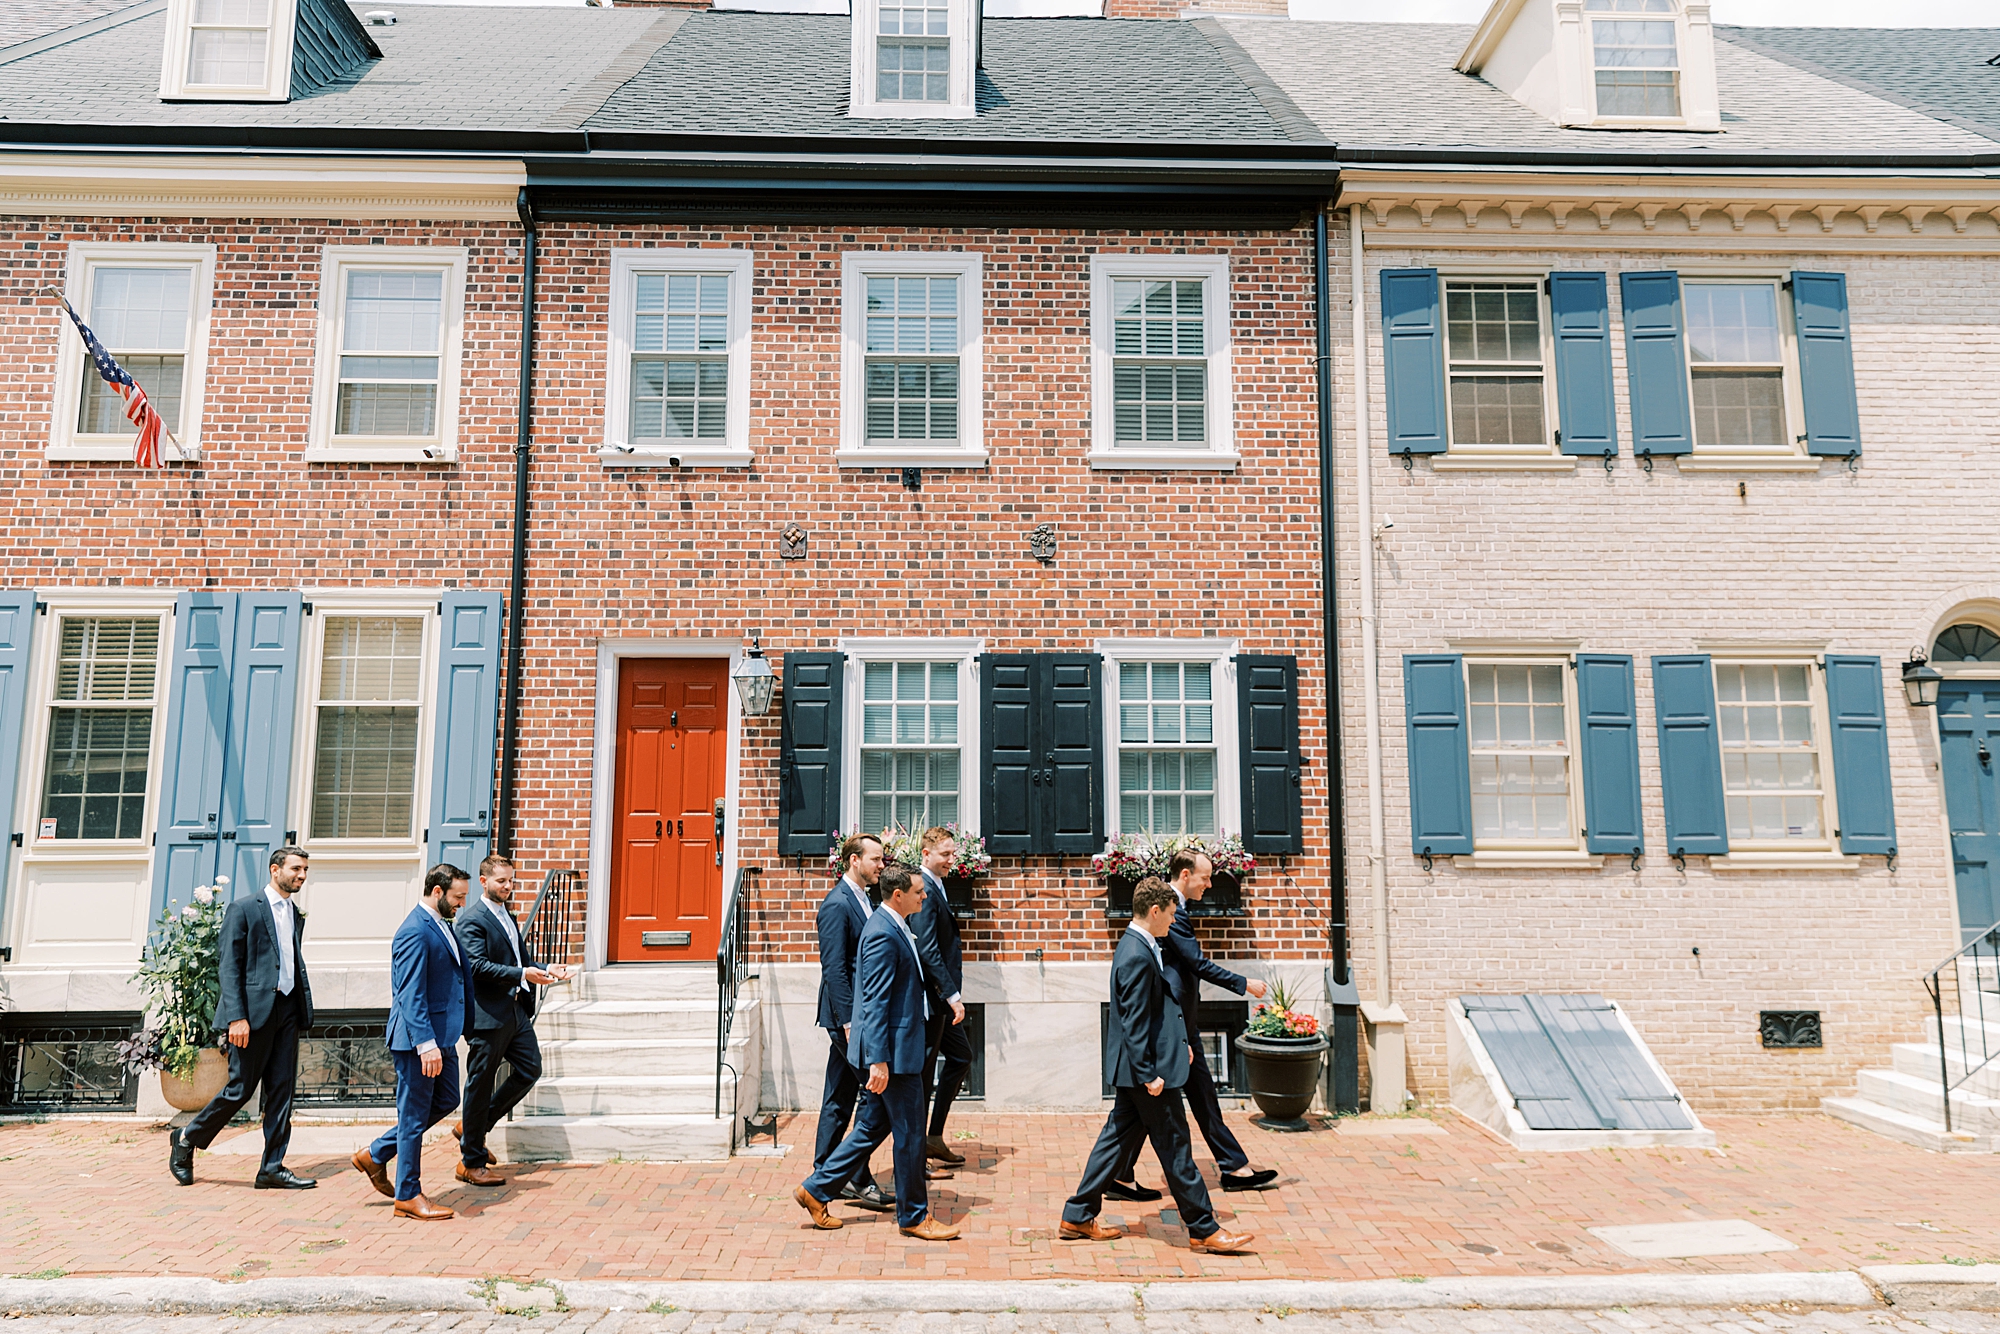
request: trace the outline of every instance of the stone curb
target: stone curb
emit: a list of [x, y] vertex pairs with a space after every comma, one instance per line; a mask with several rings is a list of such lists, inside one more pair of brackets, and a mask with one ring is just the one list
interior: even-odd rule
[[[1628, 1306], [1707, 1308], [1793, 1304], [1812, 1307], [1869, 1307], [1882, 1301], [1859, 1273], [1843, 1272], [1725, 1275], [1641, 1274], [1545, 1278], [1481, 1277], [1341, 1282], [1258, 1280], [1132, 1284], [1051, 1280], [1002, 1282], [887, 1280], [860, 1282], [501, 1282], [495, 1289], [461, 1279], [397, 1278], [258, 1279], [234, 1284], [194, 1278], [85, 1278], [0, 1280], [0, 1314], [400, 1313], [567, 1307], [579, 1310], [670, 1308], [685, 1312], [853, 1314], [947, 1313], [1140, 1314], [1147, 1312], [1226, 1312], [1453, 1309], [1459, 1308], [1588, 1310]], [[1915, 1306], [2000, 1310], [2000, 1267], [1903, 1266], [1869, 1273], [1893, 1302]]]

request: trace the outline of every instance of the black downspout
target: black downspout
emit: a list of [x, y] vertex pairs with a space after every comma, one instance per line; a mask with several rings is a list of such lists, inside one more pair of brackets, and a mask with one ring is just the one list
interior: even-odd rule
[[519, 409], [515, 458], [515, 499], [508, 612], [506, 684], [494, 848], [500, 855], [513, 855], [515, 779], [518, 755], [524, 645], [526, 561], [530, 502], [529, 494], [537, 226], [525, 186], [517, 197], [517, 209], [524, 229], [523, 250]]
[[1325, 984], [1333, 1010], [1325, 1102], [1337, 1115], [1359, 1112], [1359, 1036], [1358, 995], [1350, 968], [1347, 909], [1345, 833], [1335, 547], [1331, 313], [1327, 210], [1322, 205], [1315, 217], [1316, 365], [1322, 612], [1326, 667], [1327, 768], [1330, 875], [1329, 965]]

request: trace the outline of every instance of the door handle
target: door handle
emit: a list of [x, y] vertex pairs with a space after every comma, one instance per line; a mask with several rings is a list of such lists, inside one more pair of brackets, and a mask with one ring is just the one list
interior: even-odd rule
[[725, 828], [725, 807], [723, 802], [717, 801], [713, 805], [714, 826], [714, 858], [716, 867], [721, 867], [723, 863], [723, 847]]

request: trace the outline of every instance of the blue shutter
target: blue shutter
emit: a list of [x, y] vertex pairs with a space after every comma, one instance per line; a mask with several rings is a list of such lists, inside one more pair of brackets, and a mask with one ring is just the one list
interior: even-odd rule
[[1443, 330], [1438, 275], [1436, 269], [1384, 270], [1381, 275], [1388, 449], [1393, 454], [1430, 454], [1446, 452], [1447, 441]]
[[1847, 854], [1893, 855], [1897, 851], [1881, 659], [1873, 656], [1829, 655], [1824, 659], [1841, 848]]
[[1411, 797], [1412, 850], [1418, 855], [1442, 856], [1473, 852], [1467, 720], [1462, 659], [1457, 655], [1407, 655], [1404, 660], [1406, 726]]
[[1621, 286], [1634, 452], [1641, 455], [1680, 455], [1692, 452], [1691, 410], [1679, 279], [1675, 272], [1621, 273]]
[[979, 659], [981, 760], [981, 832], [989, 851], [997, 855], [1023, 855], [1037, 851], [1037, 818], [1042, 789], [1041, 767], [1036, 763], [1037, 747], [1039, 654], [985, 654]]
[[1292, 655], [1240, 654], [1235, 658], [1238, 692], [1238, 725], [1242, 837], [1249, 852], [1260, 855], [1295, 855], [1303, 852], [1302, 772], [1297, 658]]
[[1860, 452], [1861, 444], [1845, 275], [1802, 271], [1791, 274], [1793, 308], [1798, 344], [1807, 449], [1811, 455], [1848, 456]]
[[1618, 441], [1614, 400], [1608, 282], [1603, 272], [1552, 273], [1549, 278], [1561, 452], [1567, 455], [1608, 455], [1617, 453]]
[[217, 872], [228, 873], [218, 863], [226, 737], [230, 705], [230, 674], [237, 623], [238, 593], [201, 591], [180, 593], [171, 622], [166, 731], [162, 760], [155, 856], [153, 912], [185, 906], [194, 887], [211, 883]]
[[1652, 665], [1667, 843], [1669, 853], [1725, 854], [1729, 849], [1712, 668], [1708, 655], [1654, 656]]
[[779, 854], [825, 858], [838, 830], [841, 800], [843, 681], [844, 654], [789, 651], [784, 654], [779, 779]]
[[14, 823], [25, 717], [29, 656], [36, 617], [36, 596], [32, 590], [0, 590], [0, 921], [4, 921], [7, 880], [13, 852], [13, 835], [26, 831]]
[[442, 601], [436, 723], [430, 797], [427, 858], [432, 865], [446, 862], [472, 873], [489, 850], [495, 761], [503, 604], [499, 593], [456, 591], [446, 593]]
[[296, 593], [246, 592], [238, 595], [221, 810], [221, 864], [230, 868], [232, 896], [261, 887], [268, 879], [270, 853], [286, 840], [297, 678], [303, 615], [302, 598]]
[[1644, 847], [1637, 738], [1638, 725], [1633, 659], [1628, 655], [1582, 653], [1575, 658], [1580, 722], [1582, 779], [1585, 799], [1586, 845], [1589, 852], [1635, 855]]

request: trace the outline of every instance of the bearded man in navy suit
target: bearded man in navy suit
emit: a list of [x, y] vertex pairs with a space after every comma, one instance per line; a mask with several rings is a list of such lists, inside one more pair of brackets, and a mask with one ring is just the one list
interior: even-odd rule
[[[839, 848], [843, 873], [820, 902], [816, 922], [821, 970], [816, 1023], [828, 1032], [829, 1050], [813, 1162], [816, 1171], [847, 1136], [860, 1094], [862, 1075], [849, 1061], [849, 1029], [855, 1005], [859, 939], [876, 911], [868, 893], [884, 870], [884, 852], [880, 840], [868, 834], [850, 835]], [[877, 1212], [888, 1212], [894, 1204], [880, 1192], [864, 1159], [840, 1189], [841, 1198]]]

